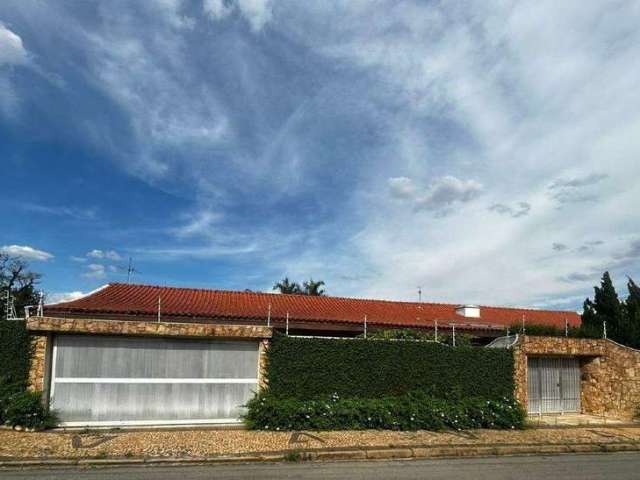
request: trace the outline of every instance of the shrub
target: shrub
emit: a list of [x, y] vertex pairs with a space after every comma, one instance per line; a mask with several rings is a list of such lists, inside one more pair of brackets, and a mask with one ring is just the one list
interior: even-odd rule
[[[602, 331], [595, 331], [598, 329], [583, 325], [575, 327], [576, 326], [570, 326], [567, 331], [563, 328], [552, 325], [532, 324], [525, 324], [525, 334], [535, 336], [552, 336], [563, 337], [567, 336], [573, 338], [602, 338]], [[509, 329], [510, 334], [522, 334], [522, 324], [514, 324]]]
[[24, 321], [6, 321], [0, 318], [0, 364], [2, 367], [2, 376], [10, 383], [22, 382], [26, 384], [33, 349], [31, 340]]
[[323, 397], [336, 393], [342, 398], [378, 398], [386, 396], [401, 396], [413, 391], [420, 391], [437, 398], [456, 398], [477, 397], [496, 399], [512, 396], [514, 389], [512, 352], [507, 350], [466, 347], [449, 347], [438, 343], [386, 340], [295, 338], [276, 335], [268, 351], [267, 376], [270, 394], [276, 397], [306, 400]]
[[54, 426], [56, 422], [56, 418], [54, 414], [48, 411], [43, 404], [41, 392], [36, 392], [25, 391], [13, 394], [7, 397], [7, 403], [2, 415], [5, 423], [11, 426], [21, 426], [27, 428], [40, 429]]
[[289, 398], [278, 398], [268, 393], [258, 395], [247, 403], [248, 411], [245, 417], [245, 422], [249, 429], [272, 430], [348, 430], [352, 429], [433, 430], [453, 429], [457, 430], [482, 428], [499, 429], [523, 429], [526, 414], [517, 402], [510, 396], [496, 400], [473, 398], [450, 400], [437, 399], [422, 392], [414, 392], [399, 397], [386, 397], [374, 399], [342, 399], [336, 395], [316, 400], [301, 400]]

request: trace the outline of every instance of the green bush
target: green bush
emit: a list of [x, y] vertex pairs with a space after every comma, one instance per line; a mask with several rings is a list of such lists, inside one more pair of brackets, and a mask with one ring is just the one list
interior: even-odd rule
[[[562, 337], [567, 336], [573, 338], [602, 338], [602, 331], [597, 331], [591, 327], [582, 325], [577, 327], [571, 326], [566, 330], [563, 328], [552, 325], [532, 324], [525, 324], [525, 334], [533, 336], [553, 336]], [[522, 334], [522, 324], [514, 324], [509, 329], [510, 334]]]
[[514, 389], [512, 352], [507, 350], [469, 347], [452, 347], [430, 342], [386, 340], [296, 338], [276, 335], [268, 351], [267, 376], [270, 394], [275, 397], [305, 400], [329, 396], [334, 393], [343, 398], [378, 398], [386, 396], [401, 396], [413, 391], [421, 391], [435, 398], [455, 398], [478, 397], [489, 399], [499, 399], [512, 396]]
[[404, 430], [436, 430], [452, 429], [456, 430], [485, 428], [496, 429], [523, 429], [526, 414], [517, 402], [510, 396], [496, 400], [488, 400], [476, 397], [464, 399], [452, 400], [436, 399], [422, 392], [413, 392], [399, 397], [386, 397], [375, 399], [343, 399], [335, 395], [323, 399], [303, 400], [288, 398], [279, 398], [267, 393], [258, 395], [247, 403], [248, 412], [244, 420], [249, 429], [274, 430], [344, 430], [381, 429]]
[[40, 429], [54, 426], [56, 423], [56, 418], [54, 414], [48, 411], [43, 404], [41, 392], [22, 391], [22, 392], [11, 394], [3, 401], [6, 402], [1, 415], [5, 424], [12, 426], [21, 426], [25, 428], [36, 429]]
[[6, 379], [9, 383], [17, 383], [21, 382], [26, 384], [28, 375], [33, 348], [26, 326], [25, 322], [21, 321], [7, 321], [0, 318], [0, 363], [2, 370], [1, 376]]

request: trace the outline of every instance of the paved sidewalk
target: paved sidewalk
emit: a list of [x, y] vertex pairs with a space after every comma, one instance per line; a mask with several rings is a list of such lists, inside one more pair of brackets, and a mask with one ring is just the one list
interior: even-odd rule
[[548, 428], [517, 431], [475, 430], [459, 432], [431, 432], [427, 431], [407, 432], [379, 431], [311, 432], [264, 432], [204, 429], [191, 430], [97, 431], [80, 433], [66, 432], [48, 432], [30, 433], [0, 430], [0, 465], [10, 465], [16, 462], [36, 463], [43, 461], [63, 464], [74, 463], [105, 463], [116, 460], [120, 463], [234, 460], [333, 459], [384, 458], [414, 458], [529, 453], [548, 453], [640, 450], [640, 426], [619, 427]]

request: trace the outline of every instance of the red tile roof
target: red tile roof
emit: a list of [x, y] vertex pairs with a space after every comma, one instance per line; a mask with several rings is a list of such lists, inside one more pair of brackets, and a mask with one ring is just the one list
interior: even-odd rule
[[554, 311], [480, 306], [480, 318], [469, 318], [456, 314], [456, 305], [450, 304], [388, 301], [320, 296], [289, 295], [251, 292], [229, 291], [122, 284], [115, 283], [107, 286], [89, 295], [74, 301], [45, 306], [45, 315], [113, 315], [156, 316], [160, 299], [162, 317], [195, 317], [206, 320], [266, 320], [269, 308], [274, 321], [284, 319], [288, 311], [291, 322], [325, 322], [355, 324], [362, 324], [366, 314], [368, 324], [382, 326], [432, 327], [435, 321], [444, 326], [454, 322], [464, 328], [493, 329], [520, 323], [524, 314], [527, 323], [553, 325], [564, 328], [565, 320], [571, 325], [580, 325], [580, 317], [576, 312]]

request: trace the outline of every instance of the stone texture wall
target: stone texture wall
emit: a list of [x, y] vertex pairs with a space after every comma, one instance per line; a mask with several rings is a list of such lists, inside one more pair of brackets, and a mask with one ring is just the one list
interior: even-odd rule
[[234, 339], [271, 338], [273, 328], [264, 326], [230, 325], [191, 323], [180, 323], [135, 321], [60, 318], [42, 317], [32, 317], [27, 320], [27, 329], [33, 332], [82, 333], [113, 335], [171, 336], [186, 337], [214, 337]]
[[36, 391], [43, 391], [45, 387], [45, 382], [44, 382], [46, 370], [47, 348], [48, 337], [45, 335], [32, 336], [33, 346], [33, 355], [28, 379], [29, 385], [28, 384], [29, 390]]
[[514, 368], [516, 388], [515, 396], [527, 408], [527, 356], [573, 356], [580, 358], [581, 372], [581, 407], [583, 413], [631, 418], [640, 406], [640, 352], [620, 345], [609, 340], [595, 339], [582, 339], [559, 337], [545, 337], [523, 336], [514, 348]]
[[266, 377], [267, 369], [267, 352], [270, 343], [268, 339], [264, 339], [260, 341], [259, 348], [259, 354], [258, 377], [258, 386], [259, 390], [265, 390], [268, 384], [268, 381]]
[[27, 320], [27, 328], [31, 333], [34, 340], [34, 354], [29, 375], [29, 388], [33, 390], [48, 391], [47, 381], [49, 368], [47, 344], [52, 333], [61, 334], [78, 334], [154, 336], [197, 338], [210, 338], [260, 340], [259, 351], [259, 364], [258, 369], [260, 388], [262, 388], [263, 374], [266, 368], [266, 350], [272, 334], [272, 327], [262, 326], [206, 324], [135, 321], [105, 320], [68, 318], [32, 317]]

